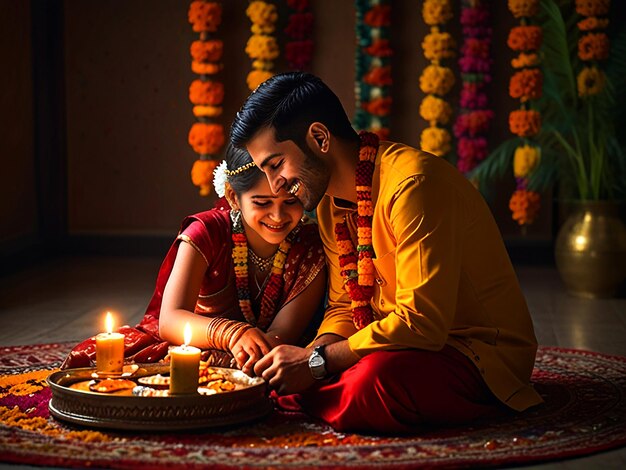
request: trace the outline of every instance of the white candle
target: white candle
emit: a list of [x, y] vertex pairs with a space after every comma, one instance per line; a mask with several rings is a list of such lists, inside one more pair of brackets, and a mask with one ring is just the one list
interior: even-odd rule
[[124, 334], [113, 332], [113, 320], [110, 312], [107, 312], [105, 321], [106, 333], [101, 333], [96, 336], [96, 367], [98, 375], [122, 375], [124, 357]]
[[184, 330], [184, 344], [178, 347], [173, 348], [170, 352], [170, 385], [169, 390], [171, 395], [182, 394], [190, 394], [197, 393], [199, 377], [200, 354], [201, 350], [188, 344], [191, 342], [191, 325], [187, 323]]

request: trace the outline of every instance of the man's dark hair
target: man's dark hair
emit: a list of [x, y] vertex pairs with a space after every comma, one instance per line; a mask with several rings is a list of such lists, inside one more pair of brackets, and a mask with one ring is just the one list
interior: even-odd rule
[[352, 126], [340, 101], [333, 91], [319, 78], [311, 74], [302, 72], [291, 72], [275, 75], [260, 85], [247, 99], [233, 121], [230, 134], [231, 141], [234, 146], [241, 148], [261, 129], [267, 127], [275, 129], [275, 137], [278, 142], [291, 140], [303, 150], [306, 133], [311, 123], [319, 122], [325, 125], [334, 136], [350, 140], [358, 140], [358, 136]]

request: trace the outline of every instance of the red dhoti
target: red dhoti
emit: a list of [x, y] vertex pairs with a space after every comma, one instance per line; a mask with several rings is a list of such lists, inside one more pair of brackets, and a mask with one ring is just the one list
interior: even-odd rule
[[476, 367], [461, 353], [448, 345], [438, 352], [421, 350], [383, 351], [368, 354], [352, 367], [330, 381], [321, 382], [303, 393], [278, 397], [277, 402], [282, 409], [304, 411], [325, 421], [338, 431], [369, 431], [385, 433], [403, 433], [414, 432], [426, 425], [451, 425], [467, 423], [477, 419], [505, 414], [507, 409], [489, 390]]

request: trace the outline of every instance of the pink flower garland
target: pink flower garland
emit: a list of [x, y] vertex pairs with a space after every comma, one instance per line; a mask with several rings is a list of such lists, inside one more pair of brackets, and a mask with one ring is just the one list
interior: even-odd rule
[[485, 136], [488, 132], [490, 123], [494, 116], [493, 110], [488, 109], [488, 100], [484, 89], [491, 81], [490, 73], [492, 62], [490, 50], [492, 30], [489, 26], [490, 15], [487, 6], [479, 0], [464, 0], [462, 7], [460, 19], [464, 38], [459, 63], [462, 79], [462, 88], [460, 94], [460, 105], [461, 109], [453, 128], [454, 134], [457, 139], [457, 169], [466, 174], [488, 155], [488, 142]]

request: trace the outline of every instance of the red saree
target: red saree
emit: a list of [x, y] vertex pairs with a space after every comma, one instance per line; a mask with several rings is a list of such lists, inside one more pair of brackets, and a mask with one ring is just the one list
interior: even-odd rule
[[[141, 322], [134, 327], [124, 326], [116, 330], [125, 335], [125, 358], [127, 362], [145, 363], [159, 361], [167, 355], [169, 344], [159, 337], [159, 318], [163, 292], [170, 276], [180, 241], [188, 242], [205, 257], [207, 265], [194, 313], [205, 316], [221, 316], [240, 321], [245, 321], [238, 305], [232, 257], [231, 224], [228, 210], [221, 208], [199, 213], [188, 217], [183, 221], [179, 234], [169, 250], [159, 270], [154, 293]], [[316, 224], [305, 224], [297, 235], [288, 254], [283, 275], [285, 281], [281, 297], [277, 303], [274, 315], [286, 304], [295, 298], [313, 281], [325, 264], [323, 248]], [[91, 367], [95, 358], [95, 338], [91, 337], [75, 346], [60, 368]], [[230, 365], [232, 357], [228, 352], [211, 350], [203, 353], [203, 360], [212, 359], [218, 365]]]

